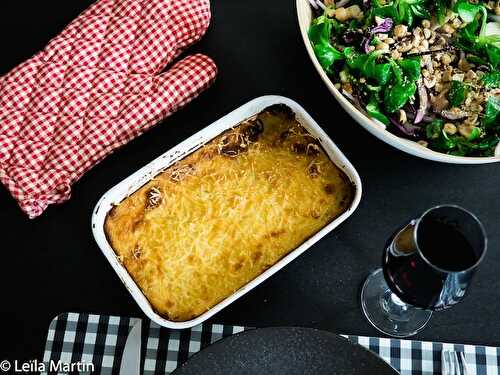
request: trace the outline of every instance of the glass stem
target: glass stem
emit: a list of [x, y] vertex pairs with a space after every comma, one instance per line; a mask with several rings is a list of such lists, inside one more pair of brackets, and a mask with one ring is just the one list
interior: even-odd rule
[[382, 296], [381, 304], [383, 308], [387, 313], [390, 317], [390, 319], [398, 321], [409, 321], [409, 314], [408, 314], [413, 307], [405, 303], [395, 294], [388, 288], [386, 292]]

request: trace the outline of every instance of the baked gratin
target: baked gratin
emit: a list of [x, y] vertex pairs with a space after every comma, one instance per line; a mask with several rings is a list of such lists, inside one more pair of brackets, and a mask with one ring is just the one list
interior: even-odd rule
[[333, 164], [319, 144], [299, 123], [291, 109], [284, 105], [274, 105], [222, 134], [164, 171], [112, 209], [106, 217], [105, 230], [108, 240], [118, 257], [154, 308], [159, 314], [172, 321], [185, 321], [197, 317], [256, 277], [348, 209], [353, 197], [353, 186], [345, 174]]

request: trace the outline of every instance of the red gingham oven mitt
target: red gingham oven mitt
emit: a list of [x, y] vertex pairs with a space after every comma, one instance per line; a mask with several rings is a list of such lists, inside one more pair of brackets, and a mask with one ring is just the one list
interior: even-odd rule
[[30, 218], [39, 216], [49, 204], [64, 202], [70, 197], [71, 185], [87, 171], [115, 149], [139, 135], [190, 101], [211, 84], [218, 72], [211, 58], [199, 54], [190, 56], [175, 64], [164, 74], [159, 73], [189, 45], [201, 38], [210, 23], [210, 0], [99, 0], [69, 25], [38, 54], [0, 78], [0, 179]]

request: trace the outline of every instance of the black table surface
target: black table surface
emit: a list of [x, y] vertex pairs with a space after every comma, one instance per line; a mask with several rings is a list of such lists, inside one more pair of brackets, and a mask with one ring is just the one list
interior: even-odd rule
[[[206, 36], [189, 52], [203, 52], [213, 57], [220, 70], [216, 83], [195, 101], [148, 132], [111, 155], [88, 173], [74, 186], [71, 200], [65, 204], [51, 207], [37, 220], [28, 220], [4, 187], [0, 188], [0, 359], [41, 359], [49, 323], [58, 314], [70, 311], [143, 317], [142, 313], [118, 278], [94, 241], [89, 224], [93, 207], [104, 192], [147, 163], [189, 136], [251, 99], [265, 94], [278, 94], [292, 98], [304, 106], [352, 162], [362, 177], [364, 190], [361, 204], [352, 217], [287, 267], [211, 319], [215, 323], [255, 326], [302, 326], [319, 328], [339, 333], [367, 335], [381, 335], [363, 318], [359, 301], [360, 286], [369, 271], [379, 266], [383, 244], [396, 227], [428, 207], [440, 203], [457, 203], [470, 209], [482, 219], [489, 234], [489, 251], [464, 302], [451, 309], [434, 315], [427, 328], [418, 335], [419, 339], [500, 345], [500, 236], [499, 165], [460, 166], [435, 163], [407, 155], [376, 139], [351, 119], [330, 94], [309, 60], [299, 32], [294, 0], [214, 0], [212, 24]], [[2, 48], [0, 74], [5, 73], [40, 49], [70, 21], [91, 4], [92, 0], [54, 1], [25, 1], [3, 0], [0, 4], [0, 37]]]

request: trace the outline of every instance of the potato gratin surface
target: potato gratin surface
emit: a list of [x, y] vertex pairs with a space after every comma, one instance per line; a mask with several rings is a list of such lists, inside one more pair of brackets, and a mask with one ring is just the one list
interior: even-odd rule
[[345, 175], [329, 159], [317, 142], [296, 120], [290, 109], [283, 105], [275, 105], [217, 137], [212, 141], [167, 169], [111, 210], [105, 222], [105, 231], [113, 249], [157, 312], [166, 318], [175, 321], [184, 321], [197, 317], [256, 277], [325, 226], [349, 207], [353, 194], [353, 187]]

